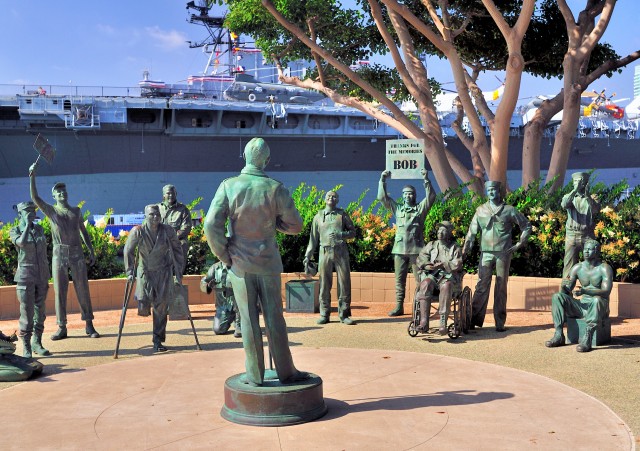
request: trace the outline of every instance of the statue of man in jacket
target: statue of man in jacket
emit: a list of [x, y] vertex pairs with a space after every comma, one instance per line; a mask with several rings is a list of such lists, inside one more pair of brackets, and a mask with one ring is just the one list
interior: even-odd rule
[[[291, 383], [309, 378], [309, 374], [296, 369], [290, 352], [287, 329], [283, 314], [281, 291], [281, 274], [283, 267], [276, 239], [276, 231], [293, 235], [302, 231], [303, 222], [287, 189], [279, 182], [268, 177], [264, 170], [270, 159], [270, 150], [263, 138], [254, 138], [246, 144], [243, 154], [246, 164], [239, 175], [225, 180], [218, 187], [204, 222], [204, 231], [211, 250], [221, 262], [230, 268], [227, 276], [232, 285], [242, 323], [242, 335], [246, 358], [245, 363], [246, 372], [241, 379], [245, 383], [252, 386], [260, 386], [264, 383], [265, 369], [262, 331], [259, 323], [258, 304], [262, 310], [269, 347], [273, 357], [279, 381], [284, 384]], [[228, 220], [228, 231], [224, 230]]]

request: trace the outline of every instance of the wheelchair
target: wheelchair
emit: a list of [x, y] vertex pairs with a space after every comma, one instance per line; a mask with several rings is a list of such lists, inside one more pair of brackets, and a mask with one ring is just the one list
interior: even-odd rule
[[[451, 308], [449, 317], [452, 321], [447, 328], [447, 334], [452, 339], [457, 339], [462, 333], [467, 334], [471, 323], [471, 289], [467, 286], [463, 287], [454, 287], [454, 293], [451, 302]], [[407, 328], [409, 336], [415, 337], [421, 332], [419, 329], [420, 319], [420, 310], [418, 296], [421, 284], [417, 285], [414, 295], [412, 315], [412, 319]], [[427, 297], [427, 301], [430, 307], [427, 316], [426, 330], [429, 331], [429, 320], [434, 312], [438, 312], [439, 302], [439, 289], [437, 286], [432, 295]], [[425, 275], [421, 270], [420, 275], [420, 281], [424, 280]], [[460, 280], [463, 279], [461, 274]]]

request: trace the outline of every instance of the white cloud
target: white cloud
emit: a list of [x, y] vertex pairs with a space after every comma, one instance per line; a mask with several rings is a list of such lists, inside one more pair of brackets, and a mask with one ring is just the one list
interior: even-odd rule
[[167, 31], [163, 30], [156, 26], [154, 27], [146, 27], [145, 30], [149, 37], [156, 41], [156, 46], [157, 46], [166, 50], [172, 50], [178, 48], [184, 48], [186, 40], [186, 36], [181, 32], [173, 30]]
[[98, 24], [96, 27], [97, 31], [103, 34], [107, 35], [112, 36], [116, 34], [116, 29], [110, 25]]

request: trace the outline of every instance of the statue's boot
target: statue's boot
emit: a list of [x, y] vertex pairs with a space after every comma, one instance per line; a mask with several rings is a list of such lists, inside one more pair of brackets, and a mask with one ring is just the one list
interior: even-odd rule
[[439, 332], [440, 335], [446, 335], [448, 331], [447, 326], [447, 316], [445, 315], [440, 315]]
[[62, 325], [60, 325], [57, 331], [50, 337], [52, 341], [60, 340], [63, 339], [67, 338], [67, 330], [66, 326]]
[[354, 325], [357, 323], [349, 317], [344, 317], [340, 319], [341, 323], [347, 325]]
[[241, 323], [239, 315], [240, 314], [236, 314], [236, 318], [234, 324], [235, 327], [233, 336], [236, 338], [242, 338]]
[[589, 326], [585, 331], [585, 332], [576, 348], [576, 352], [590, 352], [592, 349], [592, 341], [595, 328]]
[[22, 337], [23, 343], [23, 357], [26, 358], [32, 358], [32, 349], [30, 339], [31, 341], [31, 334], [27, 334]]
[[161, 341], [154, 340], [153, 343], [153, 349], [154, 353], [161, 353], [169, 351], [167, 350], [169, 349], [160, 342]]
[[34, 352], [42, 356], [47, 356], [51, 355], [50, 351], [43, 347], [42, 342], [42, 333], [40, 332], [41, 333], [36, 332], [31, 339], [31, 345], [33, 352]]
[[87, 320], [86, 322], [86, 326], [85, 331], [87, 335], [88, 336], [92, 338], [98, 338], [101, 336], [100, 335], [96, 330], [93, 325], [92, 320]]
[[395, 309], [390, 312], [389, 312], [388, 316], [393, 317], [404, 315], [404, 303], [402, 302], [397, 302]]
[[556, 328], [555, 332], [552, 338], [549, 340], [545, 342], [545, 346], [550, 348], [563, 346], [565, 343], [565, 337], [562, 331], [562, 328]]
[[429, 305], [426, 299], [419, 299], [419, 309], [420, 319], [418, 327], [418, 331], [421, 332], [426, 333], [428, 330]]

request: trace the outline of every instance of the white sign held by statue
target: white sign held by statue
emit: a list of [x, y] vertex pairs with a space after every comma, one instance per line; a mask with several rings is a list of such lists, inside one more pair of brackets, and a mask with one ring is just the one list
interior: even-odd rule
[[424, 147], [423, 140], [413, 139], [401, 139], [397, 140], [386, 140], [386, 170], [390, 171], [392, 179], [422, 179], [421, 169], [425, 168]]

